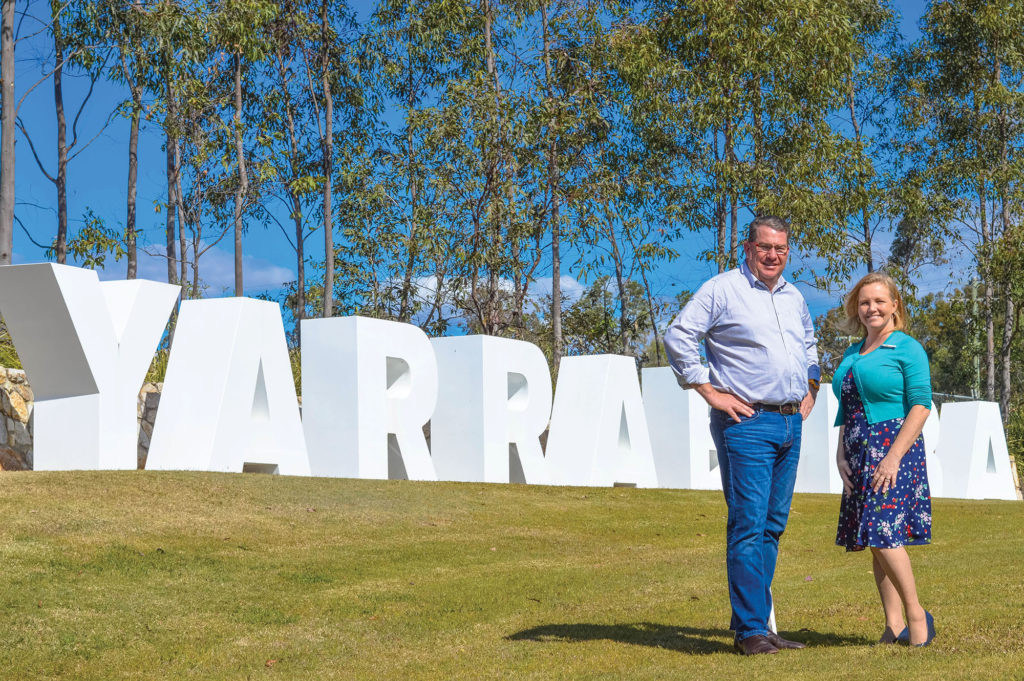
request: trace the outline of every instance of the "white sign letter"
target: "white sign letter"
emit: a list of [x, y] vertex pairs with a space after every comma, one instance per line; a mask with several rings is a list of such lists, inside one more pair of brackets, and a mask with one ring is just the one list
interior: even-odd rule
[[607, 486], [617, 483], [634, 484], [641, 487], [657, 487], [657, 478], [634, 358], [614, 355], [566, 356], [560, 364], [546, 454], [550, 476], [553, 484]]
[[672, 369], [667, 366], [642, 369], [643, 399], [659, 486], [669, 488], [718, 490], [722, 488], [716, 449], [710, 433], [709, 405], [695, 390], [682, 390]]
[[34, 420], [34, 469], [39, 470], [101, 469], [137, 469], [137, 395], [180, 289], [176, 286], [141, 280], [100, 283], [95, 271], [48, 263], [0, 267], [0, 313], [4, 316], [35, 395]]
[[439, 372], [438, 404], [431, 419], [431, 448], [438, 479], [462, 481], [548, 483], [547, 469], [539, 439], [548, 424], [552, 402], [551, 379], [546, 359], [538, 346], [522, 341], [481, 335], [432, 339]]
[[279, 306], [273, 302], [244, 298], [226, 298], [182, 302], [147, 462], [146, 469], [272, 472], [289, 475], [309, 475], [309, 465]]
[[351, 317], [302, 321], [303, 422], [313, 475], [387, 479], [435, 480], [436, 476], [422, 428], [431, 417], [437, 398], [437, 367], [430, 341], [420, 328], [409, 324], [355, 316]]
[[997, 403], [972, 401], [958, 403], [948, 402], [943, 405], [939, 424], [940, 436], [937, 452], [944, 475], [944, 492], [946, 496], [958, 498], [1016, 500], [1016, 496], [1002, 422]]

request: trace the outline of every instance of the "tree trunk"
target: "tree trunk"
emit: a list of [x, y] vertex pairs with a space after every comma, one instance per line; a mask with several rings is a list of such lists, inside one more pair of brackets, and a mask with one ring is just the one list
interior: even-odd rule
[[128, 157], [128, 179], [126, 224], [127, 270], [126, 279], [135, 279], [137, 275], [137, 245], [136, 222], [136, 205], [138, 161], [137, 152], [141, 112], [138, 94], [133, 90], [133, 108], [130, 126]]
[[[181, 179], [181, 147], [179, 139], [175, 138], [173, 144], [174, 175], [173, 176], [177, 209], [177, 225], [180, 257], [179, 268], [181, 285], [184, 289], [188, 280], [188, 268], [186, 226], [188, 215], [188, 209], [184, 200]], [[193, 298], [199, 297], [197, 291], [193, 290], [188, 297]]]
[[243, 224], [242, 220], [244, 203], [248, 190], [248, 180], [244, 155], [242, 131], [242, 87], [241, 76], [242, 68], [241, 55], [236, 52], [234, 56], [234, 131], [236, 158], [238, 169], [238, 185], [236, 189], [234, 203], [234, 279], [236, 296], [243, 296], [243, 247], [242, 240]]
[[757, 77], [752, 88], [753, 109], [752, 113], [753, 123], [752, 133], [754, 158], [752, 171], [753, 181], [753, 197], [754, 201], [753, 212], [755, 217], [760, 216], [761, 212], [760, 208], [764, 193], [761, 168], [764, 157], [764, 137], [762, 109], [763, 105], [762, 84], [761, 79]]
[[[738, 199], [731, 179], [730, 178], [728, 189], [729, 248], [724, 267], [731, 268], [734, 264], [737, 256], [738, 238]], [[725, 151], [724, 155], [729, 169], [733, 167], [735, 159], [733, 126], [727, 121], [725, 127]]]
[[417, 209], [419, 189], [414, 167], [413, 131], [408, 119], [415, 105], [415, 92], [412, 49], [412, 20], [410, 16], [407, 35], [407, 105], [406, 158], [410, 200], [406, 265], [400, 295], [399, 321], [408, 322], [411, 316], [412, 304], [412, 283], [417, 253]]
[[167, 201], [167, 210], [165, 218], [167, 269], [169, 284], [178, 285], [176, 232], [177, 200], [175, 183], [174, 140], [172, 129], [168, 129], [166, 135], [165, 149], [166, 155]]
[[163, 57], [163, 66], [161, 75], [164, 83], [167, 111], [164, 123], [165, 135], [166, 174], [167, 184], [167, 209], [165, 220], [167, 269], [168, 284], [178, 285], [176, 246], [176, 228], [177, 196], [175, 178], [175, 152], [177, 135], [176, 104], [172, 84], [170, 62], [170, 57], [165, 53]]
[[[551, 207], [552, 290], [551, 314], [552, 328], [552, 360], [556, 374], [560, 363], [563, 350], [560, 274], [561, 269], [560, 250], [561, 231], [560, 226], [560, 210], [558, 180], [558, 161], [556, 149], [556, 121], [553, 117], [549, 125], [548, 163], [547, 174], [547, 192]], [[543, 58], [545, 69], [545, 78], [546, 94], [549, 101], [553, 98], [552, 82], [553, 76], [551, 62], [551, 39], [549, 27], [548, 5], [545, 1], [541, 6], [543, 37]]]
[[738, 241], [738, 198], [734, 193], [729, 196], [730, 214], [730, 247], [729, 268], [737, 266], [739, 254]]
[[726, 207], [724, 198], [719, 198], [716, 203], [716, 227], [717, 231], [716, 254], [716, 262], [718, 273], [725, 272], [725, 264], [727, 256], [726, 251], [727, 228]]
[[57, 169], [56, 178], [57, 200], [57, 215], [58, 221], [55, 248], [56, 261], [60, 264], [66, 264], [68, 219], [67, 214], [67, 162], [66, 122], [62, 88], [62, 73], [64, 62], [64, 47], [59, 14], [62, 6], [54, 2], [51, 6], [52, 10], [52, 30], [54, 38], [55, 64], [53, 75], [54, 97], [57, 128]]
[[627, 322], [627, 310], [628, 296], [625, 286], [622, 257], [618, 245], [612, 216], [606, 203], [605, 208], [609, 241], [612, 247], [612, 254], [619, 300], [619, 338], [622, 355], [631, 355], [628, 343]]
[[305, 292], [303, 223], [301, 199], [295, 192], [289, 190], [289, 196], [292, 202], [292, 215], [295, 231], [296, 262], [297, 268], [295, 313], [296, 325], [296, 333], [300, 332], [300, 321], [306, 318], [306, 305]]
[[979, 272], [983, 282], [983, 311], [985, 327], [985, 352], [986, 370], [985, 397], [986, 401], [995, 401], [995, 353], [993, 309], [994, 305], [994, 290], [991, 280], [991, 274], [988, 264], [991, 235], [987, 214], [987, 193], [986, 188], [982, 182], [978, 187], [980, 216], [982, 237], [982, 247], [978, 256]]
[[296, 333], [301, 334], [301, 320], [306, 318], [305, 276], [304, 269], [304, 232], [302, 203], [300, 195], [292, 188], [299, 175], [299, 151], [292, 99], [289, 92], [288, 76], [283, 55], [279, 51], [277, 57], [279, 83], [284, 99], [285, 120], [289, 146], [289, 155], [287, 159], [289, 167], [288, 197], [291, 203], [291, 215], [295, 229], [296, 271], [296, 292], [295, 307]]
[[15, 192], [15, 84], [13, 27], [15, 11], [15, 0], [3, 0], [0, 30], [0, 78], [2, 118], [0, 125], [0, 266], [11, 264], [13, 244], [13, 227]]
[[[861, 192], [861, 223], [860, 227], [866, 267], [869, 273], [874, 271], [872, 247], [872, 237], [870, 227], [870, 212], [867, 199], [867, 177], [862, 167], [859, 174], [860, 186], [855, 190]], [[863, 141], [861, 127], [856, 113], [854, 84], [851, 76], [848, 85], [848, 106], [855, 137], [858, 163], [864, 164]]]
[[1012, 379], [1011, 368], [1012, 360], [1011, 356], [1013, 340], [1015, 335], [1015, 324], [1016, 318], [1015, 303], [1011, 291], [1006, 291], [1005, 298], [1003, 336], [1000, 351], [1001, 377], [1001, 387], [999, 403], [1002, 416], [1005, 424], [1008, 414], [1008, 410], [1012, 395]]
[[333, 97], [330, 81], [330, 62], [328, 46], [328, 0], [323, 0], [321, 7], [321, 18], [323, 49], [322, 78], [325, 108], [325, 135], [323, 143], [323, 155], [322, 164], [324, 176], [323, 197], [323, 224], [325, 244], [325, 266], [323, 300], [323, 317], [328, 318], [333, 315], [334, 257], [332, 201], [333, 149]]

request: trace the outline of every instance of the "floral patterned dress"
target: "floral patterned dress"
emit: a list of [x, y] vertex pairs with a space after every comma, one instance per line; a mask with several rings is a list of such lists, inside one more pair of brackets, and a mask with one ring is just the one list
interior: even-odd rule
[[892, 548], [907, 545], [929, 544], [931, 540], [931, 503], [926, 468], [923, 438], [919, 436], [901, 461], [895, 486], [886, 492], [872, 490], [871, 479], [876, 466], [887, 453], [903, 423], [904, 418], [895, 418], [868, 425], [861, 399], [851, 369], [844, 378], [841, 387], [841, 398], [845, 419], [844, 447], [846, 459], [852, 471], [853, 491], [842, 496], [836, 543], [850, 551], [859, 551], [867, 547]]

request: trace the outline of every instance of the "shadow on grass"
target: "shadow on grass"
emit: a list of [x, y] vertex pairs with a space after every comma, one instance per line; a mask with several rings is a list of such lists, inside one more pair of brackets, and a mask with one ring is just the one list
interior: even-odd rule
[[[642, 622], [625, 624], [549, 624], [527, 629], [510, 635], [505, 638], [512, 641], [560, 642], [578, 642], [602, 640], [661, 648], [693, 655], [703, 655], [733, 651], [731, 630], [673, 626]], [[810, 647], [826, 647], [870, 644], [869, 639], [805, 630], [798, 632], [781, 632], [784, 637], [805, 643]]]

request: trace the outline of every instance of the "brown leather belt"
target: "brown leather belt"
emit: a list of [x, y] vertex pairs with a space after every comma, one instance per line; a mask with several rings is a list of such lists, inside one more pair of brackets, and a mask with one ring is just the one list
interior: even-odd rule
[[791, 403], [779, 405], [775, 405], [762, 403], [754, 403], [754, 408], [760, 411], [779, 413], [785, 415], [793, 415], [799, 413], [800, 403]]

